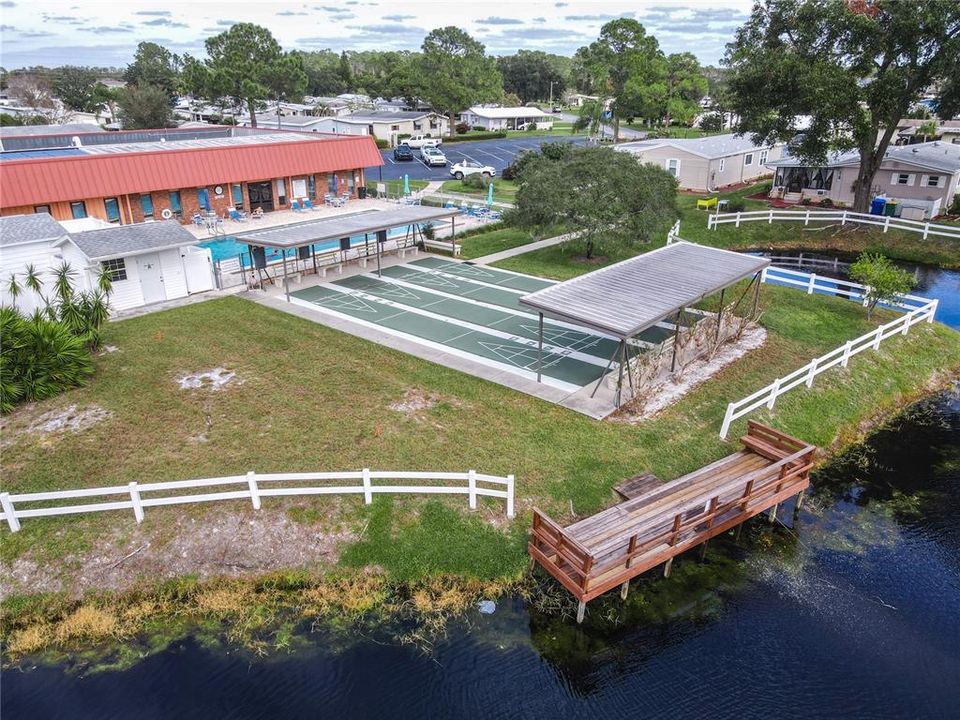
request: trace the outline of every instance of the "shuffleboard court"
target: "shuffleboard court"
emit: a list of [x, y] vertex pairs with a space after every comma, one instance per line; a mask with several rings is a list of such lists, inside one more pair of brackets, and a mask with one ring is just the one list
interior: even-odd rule
[[412, 268], [424, 268], [441, 271], [469, 279], [477, 280], [489, 285], [495, 285], [528, 293], [543, 289], [556, 284], [554, 281], [463, 262], [456, 262], [433, 257], [429, 257], [408, 263]]

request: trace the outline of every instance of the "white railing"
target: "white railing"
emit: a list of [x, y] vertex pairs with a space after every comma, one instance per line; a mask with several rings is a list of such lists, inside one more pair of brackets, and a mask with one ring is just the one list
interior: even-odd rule
[[726, 439], [731, 423], [735, 420], [763, 406], [772, 409], [778, 397], [796, 387], [803, 385], [812, 387], [815, 376], [836, 366], [846, 367], [851, 357], [867, 349], [879, 350], [882, 341], [898, 334], [906, 335], [912, 325], [925, 321], [929, 323], [933, 322], [939, 300], [931, 299], [921, 306], [910, 309], [905, 314], [890, 322], [880, 326], [876, 329], [844, 344], [783, 377], [777, 379], [767, 386], [740, 400], [729, 404], [726, 411], [720, 432], [720, 437]]
[[737, 228], [742, 222], [765, 221], [771, 224], [775, 221], [797, 221], [808, 225], [812, 222], [839, 222], [842, 226], [849, 222], [882, 227], [884, 232], [894, 229], [921, 233], [924, 240], [932, 235], [960, 239], [960, 226], [916, 221], [887, 216], [874, 215], [843, 210], [784, 210], [771, 208], [770, 210], [743, 212], [719, 213], [708, 215], [708, 229], [714, 229], [721, 224], [734, 223]]
[[[478, 497], [492, 497], [505, 499], [507, 517], [514, 517], [514, 475], [496, 476], [474, 472], [400, 472], [363, 470], [359, 471], [337, 472], [258, 474], [251, 471], [245, 475], [167, 482], [143, 483], [131, 482], [127, 485], [20, 494], [0, 493], [0, 521], [6, 521], [10, 530], [16, 533], [20, 528], [20, 519], [117, 510], [133, 510], [137, 523], [143, 522], [144, 508], [171, 505], [242, 499], [250, 501], [255, 510], [260, 509], [262, 497], [303, 496], [337, 494], [362, 494], [367, 505], [371, 504], [374, 493], [459, 494], [467, 495], [470, 510], [476, 509]], [[48, 503], [59, 500], [124, 496], [122, 500], [103, 502], [21, 508], [23, 503]], [[239, 486], [228, 491], [149, 497], [153, 494], [179, 490]], [[414, 480], [452, 482], [459, 484], [434, 485], [428, 484], [374, 484], [377, 480], [398, 481]], [[276, 487], [276, 483], [308, 483], [320, 481], [336, 484]]]
[[669, 245], [683, 238], [679, 238], [680, 226], [680, 220], [677, 220], [675, 223], [667, 233], [666, 244]]
[[[798, 288], [810, 294], [818, 293], [844, 297], [861, 303], [865, 306], [868, 302], [867, 295], [870, 288], [861, 284], [836, 278], [779, 267], [769, 266], [761, 272], [761, 282]], [[896, 301], [888, 303], [881, 303], [882, 307], [902, 311], [911, 311], [924, 307], [931, 302], [931, 298], [905, 294]]]

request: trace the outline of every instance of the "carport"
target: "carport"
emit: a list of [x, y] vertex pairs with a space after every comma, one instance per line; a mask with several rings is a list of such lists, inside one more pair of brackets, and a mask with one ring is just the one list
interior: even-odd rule
[[[681, 241], [613, 265], [523, 296], [518, 302], [537, 311], [539, 316], [538, 367], [537, 378], [539, 383], [543, 343], [543, 325], [545, 316], [579, 325], [619, 339], [618, 347], [610, 358], [604, 375], [619, 358], [616, 404], [620, 408], [624, 369], [630, 361], [630, 340], [646, 329], [670, 317], [674, 318], [672, 373], [676, 368], [677, 339], [684, 310], [712, 295], [720, 293], [719, 320], [724, 310], [724, 290], [740, 281], [749, 278], [754, 292], [754, 309], [759, 301], [760, 272], [770, 264], [767, 258], [742, 254]], [[632, 376], [627, 373], [632, 388]], [[599, 380], [591, 397], [599, 387]]]

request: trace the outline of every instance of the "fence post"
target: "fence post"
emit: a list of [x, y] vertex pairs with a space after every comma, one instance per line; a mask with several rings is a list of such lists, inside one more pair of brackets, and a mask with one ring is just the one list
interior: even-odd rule
[[804, 226], [809, 225], [810, 215], [810, 210], [805, 211], [805, 217]]
[[760, 283], [766, 283], [767, 281], [767, 275], [769, 266], [762, 268], [760, 279]]
[[769, 211], [768, 216], [768, 224], [772, 224], [773, 218], [773, 210], [772, 207]]
[[807, 293], [808, 295], [813, 294], [816, 282], [816, 274], [812, 273], [809, 280], [808, 284]]
[[876, 352], [879, 350], [882, 337], [882, 326], [877, 328], [875, 332], [876, 338], [873, 344], [873, 348]]
[[930, 227], [930, 223], [926, 221], [924, 228], [922, 239], [926, 240], [928, 237]]
[[364, 503], [368, 505], [372, 503], [372, 488], [369, 468], [363, 468], [362, 473], [364, 499]]
[[850, 356], [851, 346], [852, 348], [852, 341], [847, 341], [844, 347], [844, 353], [842, 358], [841, 367], [847, 367]]
[[767, 403], [767, 409], [773, 409], [776, 400], [778, 396], [781, 380], [780, 378], [777, 378], [772, 385], [770, 393], [770, 397]]
[[847, 219], [847, 212], [845, 209], [842, 214], [841, 222], [841, 226], [845, 226]]
[[939, 299], [934, 299], [930, 304], [930, 309], [929, 313], [927, 317], [927, 323], [932, 324], [934, 320], [935, 314], [938, 308], [939, 303]]
[[468, 471], [468, 490], [469, 506], [470, 510], [476, 510], [476, 472], [472, 469]]
[[741, 213], [738, 211], [736, 215], [735, 227], [739, 228], [741, 219]]
[[862, 298], [863, 297], [862, 303], [863, 307], [867, 307], [869, 303], [868, 297], [871, 289], [867, 284], [863, 288]]
[[890, 216], [886, 216], [885, 218], [883, 232], [885, 233], [888, 231], [890, 222]]
[[509, 474], [507, 477], [508, 484], [507, 485], [507, 518], [513, 518], [515, 513], [514, 508], [515, 486], [515, 478], [513, 474]]
[[734, 403], [729, 403], [726, 410], [723, 422], [721, 427], [720, 434], [721, 439], [726, 439], [729, 428], [732, 421]]
[[136, 521], [139, 525], [144, 519], [144, 514], [140, 494], [135, 481], [129, 482], [129, 487], [133, 508], [135, 515]]
[[5, 515], [11, 532], [18, 532], [20, 529], [20, 524], [16, 516], [14, 507], [8, 492], [0, 493], [0, 506], [2, 508]]
[[255, 471], [248, 471], [247, 476], [248, 484], [252, 502], [253, 509], [258, 510], [261, 508], [261, 502], [257, 483], [255, 477]]
[[805, 383], [808, 388], [812, 387], [813, 382], [815, 377], [817, 373], [817, 369], [819, 358], [815, 358], [811, 363]]

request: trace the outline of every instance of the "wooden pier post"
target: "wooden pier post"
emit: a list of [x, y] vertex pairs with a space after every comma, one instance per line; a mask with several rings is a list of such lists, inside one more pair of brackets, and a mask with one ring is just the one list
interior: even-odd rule
[[708, 544], [708, 540], [702, 543], [700, 552], [699, 557], [699, 561], [702, 563], [705, 559]]
[[735, 544], [739, 545], [743, 527], [745, 521], [741, 521], [736, 527], [734, 538]]
[[664, 565], [664, 572], [663, 574], [664, 578], [668, 578], [670, 576], [672, 567], [673, 560], [674, 558], [670, 557], [672, 558], [668, 559]]
[[576, 620], [577, 624], [581, 624], [583, 621], [585, 613], [586, 603], [585, 601], [579, 601], [578, 606]]
[[620, 594], [621, 600], [626, 600], [628, 595], [630, 582], [631, 581], [627, 580], [621, 586]]
[[776, 520], [777, 510], [778, 512], [779, 503], [776, 503], [771, 509], [768, 516], [768, 519], [771, 524], [775, 524]]

